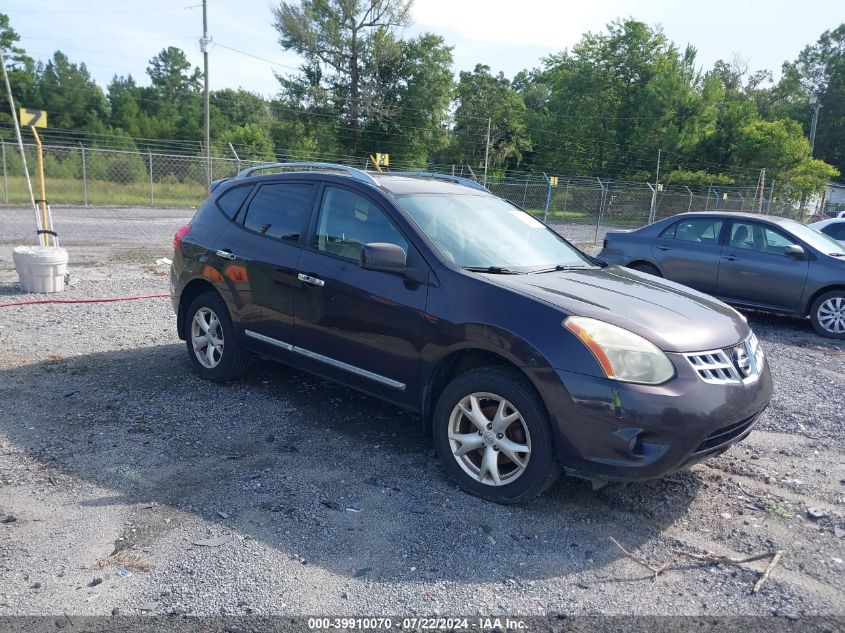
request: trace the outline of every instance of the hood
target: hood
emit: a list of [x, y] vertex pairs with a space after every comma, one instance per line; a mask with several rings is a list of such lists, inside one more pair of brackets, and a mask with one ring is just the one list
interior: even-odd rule
[[559, 307], [567, 314], [595, 318], [624, 328], [646, 338], [665, 351], [674, 352], [704, 351], [728, 347], [737, 344], [749, 335], [750, 329], [737, 312], [719, 300], [676, 283], [625, 268], [611, 265], [601, 268], [518, 275], [482, 275], [488, 280], [532, 296]]

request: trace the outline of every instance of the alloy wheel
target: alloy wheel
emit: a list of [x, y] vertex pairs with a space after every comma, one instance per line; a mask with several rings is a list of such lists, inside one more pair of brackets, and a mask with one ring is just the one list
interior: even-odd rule
[[821, 304], [817, 311], [817, 318], [820, 325], [827, 331], [836, 334], [841, 334], [845, 333], [845, 298], [839, 296], [835, 296], [828, 299]]
[[465, 396], [455, 406], [450, 416], [448, 431], [449, 444], [454, 457], [464, 472], [476, 481], [486, 485], [499, 486], [510, 484], [526, 471], [531, 451], [531, 442], [527, 425], [518, 410], [507, 400], [493, 393], [478, 392]]
[[195, 312], [191, 328], [191, 337], [193, 349], [197, 359], [204, 368], [213, 369], [219, 364], [222, 358], [224, 346], [224, 338], [221, 323], [214, 311], [206, 307], [202, 307]]

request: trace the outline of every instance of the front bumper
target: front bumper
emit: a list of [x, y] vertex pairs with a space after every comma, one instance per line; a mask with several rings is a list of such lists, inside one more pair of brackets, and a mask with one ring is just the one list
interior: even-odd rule
[[663, 385], [653, 386], [637, 385], [560, 370], [550, 371], [543, 379], [543, 392], [554, 423], [558, 457], [565, 471], [573, 475], [600, 480], [638, 481], [658, 478], [719, 453], [748, 435], [760, 418], [772, 397], [773, 385], [768, 362], [764, 362], [755, 380], [744, 383], [724, 384], [708, 384], [701, 380], [682, 354], [669, 355], [676, 369], [676, 377]]

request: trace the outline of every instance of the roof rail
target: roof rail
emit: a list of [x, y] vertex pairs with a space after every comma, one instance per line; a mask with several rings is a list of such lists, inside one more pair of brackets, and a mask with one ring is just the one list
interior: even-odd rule
[[447, 181], [490, 193], [489, 189], [477, 182], [468, 178], [452, 175], [433, 172], [421, 172], [413, 171], [411, 172], [392, 172], [394, 175], [415, 178], [428, 178]]
[[319, 169], [342, 172], [354, 179], [374, 186], [378, 186], [378, 182], [369, 174], [362, 170], [356, 168], [338, 164], [317, 162], [286, 162], [282, 163], [271, 163], [254, 166], [244, 169], [238, 173], [237, 178], [244, 178], [249, 176], [258, 171], [276, 168], [298, 168]]

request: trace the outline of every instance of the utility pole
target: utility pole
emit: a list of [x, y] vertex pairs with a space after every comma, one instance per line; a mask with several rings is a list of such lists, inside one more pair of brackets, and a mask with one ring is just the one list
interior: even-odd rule
[[203, 18], [203, 35], [200, 41], [201, 50], [203, 54], [204, 66], [204, 126], [205, 148], [207, 180], [207, 188], [209, 192], [212, 178], [212, 169], [210, 149], [210, 112], [209, 89], [209, 69], [208, 48], [210, 41], [207, 24], [207, 0], [202, 0]]
[[814, 151], [814, 146], [820, 107], [821, 105], [818, 98], [814, 93], [809, 98], [809, 104], [814, 107], [813, 116], [809, 140], [811, 148], [811, 158]]
[[488, 126], [487, 131], [485, 153], [484, 176], [484, 181], [483, 183], [486, 188], [487, 185], [487, 175], [488, 169], [489, 149], [490, 145], [491, 125], [491, 118], [488, 118]]
[[765, 179], [766, 169], [762, 167], [760, 177], [759, 200], [758, 207], [758, 213], [762, 213], [763, 203], [765, 191]]

